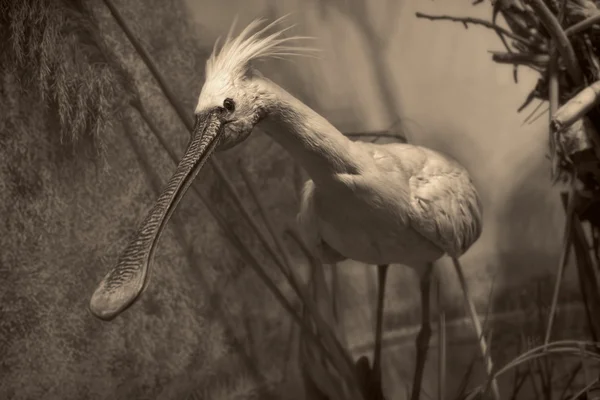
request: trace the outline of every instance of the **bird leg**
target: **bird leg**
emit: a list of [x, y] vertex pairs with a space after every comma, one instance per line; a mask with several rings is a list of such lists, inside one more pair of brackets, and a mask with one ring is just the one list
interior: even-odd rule
[[416, 339], [416, 359], [411, 397], [411, 400], [419, 400], [422, 383], [425, 364], [431, 335], [430, 314], [430, 297], [431, 275], [433, 264], [428, 264], [424, 274], [420, 277], [421, 305], [422, 310], [421, 317], [421, 328]]
[[377, 384], [379, 387], [380, 392], [381, 390], [381, 352], [382, 326], [386, 281], [387, 273], [389, 265], [385, 264], [377, 266], [378, 284], [378, 293], [376, 313], [375, 343], [373, 360], [372, 375], [372, 384]]
[[458, 259], [454, 257], [451, 257], [461, 285], [466, 305], [479, 343], [479, 347], [486, 369], [486, 371], [490, 380], [490, 386], [494, 400], [500, 400], [500, 394], [496, 379], [493, 376], [493, 365], [481, 324], [478, 317], [475, 307], [470, 294], [466, 280], [463, 273], [461, 265]]

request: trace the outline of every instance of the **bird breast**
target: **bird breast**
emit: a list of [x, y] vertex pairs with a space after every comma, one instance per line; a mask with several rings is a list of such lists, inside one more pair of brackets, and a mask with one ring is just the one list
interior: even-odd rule
[[316, 206], [319, 211], [319, 226], [322, 240], [345, 257], [369, 264], [388, 264], [395, 263], [409, 265], [419, 265], [437, 260], [443, 255], [444, 251], [413, 229], [408, 218], [399, 211], [393, 215], [380, 208], [366, 208], [353, 205], [359, 202], [350, 201], [343, 205], [334, 206], [323, 197], [319, 197], [317, 192]]
[[336, 195], [333, 190], [320, 190], [310, 180], [305, 187], [305, 195], [298, 220], [301, 228], [314, 244], [321, 240], [346, 258], [369, 264], [387, 264], [396, 263], [408, 265], [419, 265], [437, 260], [444, 252], [412, 228], [409, 217], [402, 211], [404, 207], [398, 204], [393, 207], [385, 207], [383, 203], [378, 203], [376, 196], [370, 196], [368, 201], [361, 195], [348, 196], [348, 193]]

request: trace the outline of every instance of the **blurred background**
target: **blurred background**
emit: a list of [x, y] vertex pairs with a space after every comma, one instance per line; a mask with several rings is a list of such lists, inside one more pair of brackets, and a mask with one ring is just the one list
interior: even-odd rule
[[[86, 311], [89, 298], [174, 170], [174, 164], [152, 132], [152, 123], [179, 157], [188, 141], [187, 130], [103, 2], [62, 2], [25, 7], [11, 26], [4, 17], [5, 51], [0, 89], [0, 329], [0, 399], [205, 399], [305, 398], [294, 362], [294, 325], [217, 224], [201, 198], [190, 190], [168, 227], [155, 256], [155, 270], [146, 294], [131, 309], [108, 324], [95, 319]], [[315, 36], [314, 45], [322, 50], [319, 58], [263, 62], [258, 69], [346, 132], [382, 131], [399, 124], [410, 142], [446, 152], [470, 170], [483, 199], [484, 233], [462, 260], [480, 314], [490, 310], [500, 322], [491, 344], [498, 364], [517, 351], [512, 333], [526, 332], [528, 341], [541, 341], [533, 316], [549, 302], [561, 248], [564, 214], [557, 188], [551, 186], [547, 158], [547, 115], [524, 125], [529, 110], [516, 112], [537, 81], [538, 74], [523, 67], [515, 84], [512, 67], [493, 64], [489, 51], [503, 48], [494, 32], [478, 26], [416, 18], [416, 12], [490, 18], [491, 4], [472, 5], [468, 0], [225, 0], [113, 1], [136, 38], [150, 54], [190, 119], [203, 82], [204, 64], [217, 37], [225, 35], [237, 15], [239, 29], [257, 17], [272, 19], [291, 12], [288, 23], [296, 24], [290, 34]], [[241, 167], [255, 183], [263, 203], [279, 232], [293, 225], [298, 206], [298, 188], [305, 177], [285, 152], [258, 130], [246, 143], [216, 157], [255, 217], [260, 215], [239, 172]], [[384, 386], [392, 399], [403, 398], [410, 382], [420, 311], [417, 277], [403, 266], [394, 266], [389, 274], [384, 325]], [[355, 357], [372, 351], [376, 285], [375, 268], [348, 261], [340, 264], [340, 301], [348, 346]], [[448, 391], [454, 394], [476, 350], [458, 281], [448, 259], [437, 266], [448, 327]], [[197, 177], [198, 185], [265, 267], [277, 275], [271, 261], [241, 217], [216, 173], [208, 167]], [[570, 264], [562, 289], [556, 331], [584, 329], [575, 269]], [[435, 394], [435, 352], [428, 360], [425, 393]], [[286, 241], [300, 272], [307, 261], [293, 241]], [[89, 6], [93, 21], [73, 17], [83, 4]], [[30, 21], [38, 21], [37, 28], [24, 29]], [[92, 49], [100, 42], [106, 49], [99, 53]], [[130, 79], [122, 83], [120, 67]], [[147, 115], [139, 115], [138, 98]]]

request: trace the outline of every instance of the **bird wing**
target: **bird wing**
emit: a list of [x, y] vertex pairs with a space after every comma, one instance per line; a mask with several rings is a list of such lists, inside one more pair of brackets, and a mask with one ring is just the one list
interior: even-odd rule
[[424, 149], [425, 156], [421, 168], [414, 170], [409, 179], [411, 212], [411, 225], [420, 233], [438, 246], [451, 256], [458, 257], [464, 253], [479, 238], [482, 228], [482, 206], [477, 192], [467, 171], [455, 161], [435, 152]]
[[388, 194], [392, 192], [404, 200], [395, 204], [407, 209], [402, 213], [413, 229], [451, 256], [460, 257], [479, 238], [482, 228], [482, 208], [478, 194], [468, 173], [458, 162], [436, 151], [422, 147], [406, 144], [388, 144], [376, 146], [368, 146], [374, 163], [374, 173], [386, 176]]
[[302, 239], [311, 251], [315, 252], [322, 262], [329, 264], [340, 262], [347, 258], [339, 253], [325, 242], [321, 236], [318, 217], [315, 208], [315, 183], [311, 180], [307, 180], [302, 191], [300, 205], [300, 209], [297, 215], [297, 224], [299, 228], [299, 232]]

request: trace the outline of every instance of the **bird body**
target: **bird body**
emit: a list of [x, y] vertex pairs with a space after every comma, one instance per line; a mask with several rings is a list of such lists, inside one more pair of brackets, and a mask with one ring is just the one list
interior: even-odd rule
[[314, 247], [323, 246], [323, 242], [341, 256], [369, 264], [402, 264], [417, 268], [437, 260], [446, 253], [456, 258], [466, 251], [478, 238], [481, 232], [481, 205], [475, 188], [466, 170], [452, 159], [440, 153], [423, 147], [406, 144], [376, 144], [360, 142], [350, 142], [360, 156], [360, 165], [356, 174], [336, 174], [330, 184], [316, 184], [311, 180], [307, 181], [304, 187], [298, 221], [304, 239]]
[[[422, 328], [417, 338], [417, 352], [412, 399], [418, 399], [431, 330], [429, 320], [429, 299], [432, 264], [446, 253], [453, 258], [484, 358], [487, 352], [479, 321], [469, 295], [457, 258], [469, 249], [481, 233], [482, 212], [478, 194], [466, 170], [451, 158], [433, 150], [409, 144], [372, 144], [352, 141], [346, 137], [325, 118], [257, 71], [251, 64], [258, 59], [303, 55], [309, 48], [287, 45], [298, 37], [282, 37], [283, 30], [270, 34], [265, 33], [282, 18], [261, 29], [261, 20], [252, 21], [237, 37], [232, 37], [233, 25], [220, 51], [216, 47], [207, 61], [206, 76], [195, 111], [196, 122], [190, 143], [171, 179], [113, 269], [109, 271], [92, 296], [89, 309], [99, 318], [112, 319], [132, 304], [147, 285], [151, 261], [161, 232], [194, 178], [214, 151], [224, 150], [243, 142], [257, 126], [282, 146], [310, 177], [304, 188], [298, 218], [300, 229], [308, 245], [317, 252], [325, 263], [333, 263], [347, 258], [379, 266], [379, 286], [376, 337], [371, 383], [381, 391], [374, 398], [382, 399], [380, 359], [383, 299], [388, 264], [404, 264], [415, 268], [421, 278]], [[491, 374], [491, 362], [486, 367]]]
[[410, 144], [378, 144], [352, 141], [316, 112], [270, 80], [260, 77], [257, 84], [271, 103], [268, 115], [257, 124], [261, 128], [291, 154], [311, 178], [304, 186], [298, 218], [299, 227], [305, 241], [326, 259], [339, 261], [346, 258], [370, 264], [402, 264], [417, 268], [437, 260], [446, 253], [458, 258], [477, 240], [481, 232], [482, 207], [475, 187], [467, 171], [452, 158], [434, 150]]
[[[254, 76], [253, 81], [263, 99], [265, 113], [256, 124], [283, 147], [303, 168], [311, 178], [304, 186], [297, 220], [304, 239], [324, 263], [336, 263], [348, 258], [368, 264], [378, 264], [378, 300], [375, 347], [370, 387], [378, 388], [373, 397], [382, 400], [381, 383], [381, 340], [383, 299], [388, 266], [392, 264], [403, 264], [413, 268], [419, 274], [422, 309], [421, 329], [417, 337], [417, 355], [411, 400], [419, 399], [427, 350], [431, 333], [429, 297], [433, 263], [445, 254], [450, 255], [456, 268], [480, 345], [483, 356], [487, 358], [487, 349], [480, 324], [457, 258], [467, 251], [480, 236], [482, 229], [482, 206], [476, 189], [467, 171], [455, 160], [437, 151], [410, 144], [376, 144], [351, 141], [323, 117], [280, 87], [262, 76]], [[497, 388], [494, 380], [491, 387], [496, 398]], [[489, 374], [492, 367], [488, 357], [486, 366]]]

